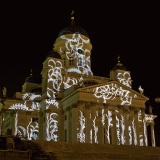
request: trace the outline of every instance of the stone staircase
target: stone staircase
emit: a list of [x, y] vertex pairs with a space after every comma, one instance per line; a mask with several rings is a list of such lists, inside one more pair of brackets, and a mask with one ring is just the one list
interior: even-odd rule
[[38, 143], [45, 152], [51, 155], [53, 154], [56, 159], [59, 160], [69, 160], [73, 159], [80, 160], [92, 160], [90, 159], [103, 160], [130, 160], [128, 159], [135, 160], [160, 160], [160, 147], [152, 147], [128, 146], [120, 145], [122, 146], [114, 145], [110, 145], [90, 144], [84, 143], [86, 144], [78, 143], [56, 142], [38, 141], [34, 141], [34, 143]]

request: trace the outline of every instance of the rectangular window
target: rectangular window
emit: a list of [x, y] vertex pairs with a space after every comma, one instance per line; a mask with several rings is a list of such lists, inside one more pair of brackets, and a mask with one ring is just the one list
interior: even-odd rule
[[75, 58], [71, 57], [69, 59], [69, 66], [73, 66], [74, 64], [74, 59]]

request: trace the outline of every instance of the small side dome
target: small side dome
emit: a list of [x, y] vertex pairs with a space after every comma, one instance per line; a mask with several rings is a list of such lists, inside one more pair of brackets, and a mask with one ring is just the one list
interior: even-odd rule
[[60, 54], [56, 52], [53, 50], [54, 51], [50, 51], [46, 57], [46, 59], [49, 57], [61, 59], [61, 58]]
[[32, 74], [32, 69], [30, 75], [30, 76], [25, 79], [25, 82], [33, 83], [37, 83], [36, 82]]
[[120, 62], [119, 58], [120, 60], [120, 56], [118, 56], [118, 63], [114, 66], [113, 71], [118, 70], [123, 70], [127, 71], [126, 67], [121, 63]]

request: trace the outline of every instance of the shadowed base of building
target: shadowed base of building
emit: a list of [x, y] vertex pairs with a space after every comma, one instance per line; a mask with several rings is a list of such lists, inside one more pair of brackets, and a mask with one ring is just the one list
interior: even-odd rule
[[[13, 137], [15, 144], [11, 146], [11, 145], [6, 144], [8, 143], [7, 137], [2, 138], [7, 140], [5, 141], [6, 140], [1, 141], [0, 156], [0, 160], [34, 160], [38, 159], [55, 160], [69, 160], [73, 159], [80, 160], [84, 159], [87, 160], [93, 159], [110, 160], [114, 159], [116, 160], [120, 159], [127, 160], [129, 159], [134, 160], [143, 160], [141, 159], [150, 160], [160, 160], [160, 147], [131, 146], [123, 145], [114, 145], [100, 144], [78, 143], [59, 142], [47, 141], [34, 141], [20, 140], [18, 144], [17, 141], [19, 140]], [[3, 149], [2, 148], [3, 145]]]

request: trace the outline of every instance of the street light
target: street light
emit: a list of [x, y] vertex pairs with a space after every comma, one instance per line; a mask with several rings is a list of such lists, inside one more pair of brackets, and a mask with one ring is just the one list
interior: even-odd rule
[[160, 97], [156, 97], [155, 100], [155, 102], [160, 103]]

